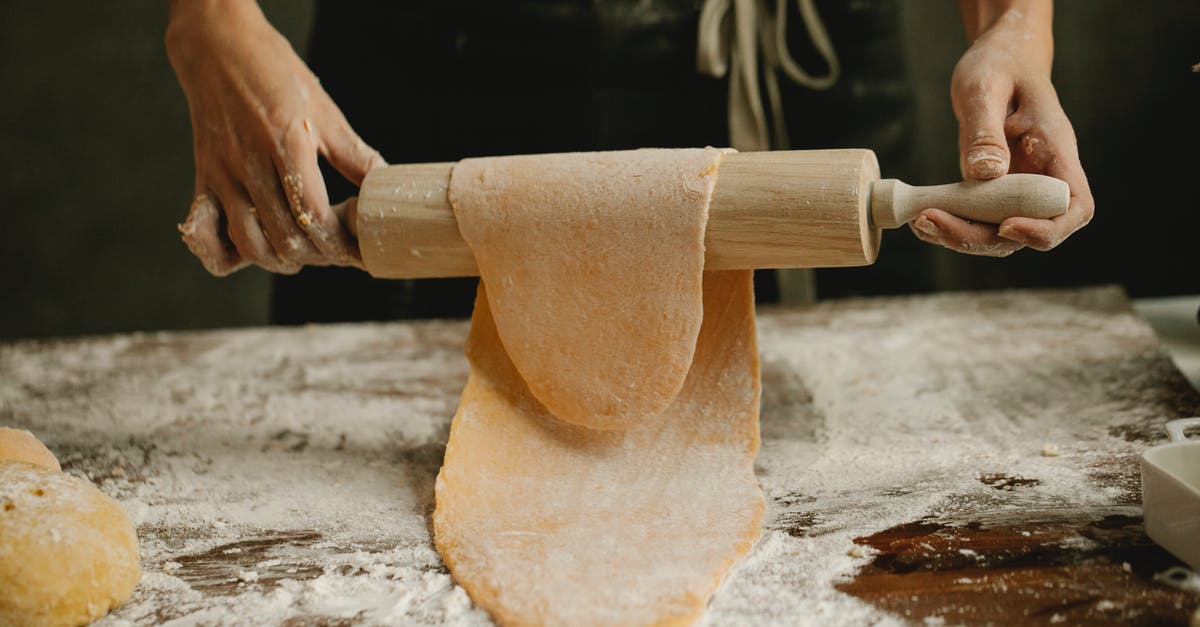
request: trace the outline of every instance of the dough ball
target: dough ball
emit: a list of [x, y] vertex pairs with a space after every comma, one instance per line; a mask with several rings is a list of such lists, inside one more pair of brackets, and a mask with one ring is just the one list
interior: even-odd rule
[[24, 461], [0, 460], [0, 625], [27, 627], [86, 625], [128, 600], [141, 577], [139, 548], [133, 524], [120, 505], [89, 482], [57, 470], [41, 467]]
[[62, 470], [59, 462], [53, 454], [29, 431], [0, 427], [0, 460], [8, 459], [25, 461], [40, 466], [56, 470]]

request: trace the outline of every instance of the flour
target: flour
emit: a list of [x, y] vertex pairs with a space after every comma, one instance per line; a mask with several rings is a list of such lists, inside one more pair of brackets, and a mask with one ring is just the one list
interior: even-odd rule
[[[33, 430], [59, 457], [68, 473], [89, 478], [124, 505], [138, 527], [146, 573], [132, 601], [99, 625], [276, 625], [290, 619], [346, 619], [362, 625], [489, 625], [490, 621], [449, 578], [430, 542], [429, 511], [447, 429], [466, 375], [462, 321], [110, 336], [57, 342], [22, 342], [0, 346], [0, 424]], [[1014, 511], [1137, 511], [1137, 453], [1161, 439], [1161, 423], [1198, 410], [1200, 403], [1118, 291], [1099, 289], [1074, 292], [1017, 292], [829, 303], [800, 310], [760, 309], [759, 334], [763, 368], [762, 445], [756, 469], [769, 503], [763, 538], [723, 583], [701, 623], [714, 626], [903, 624], [907, 621], [834, 589], [875, 556], [853, 539], [922, 518], [983, 521]], [[1036, 482], [999, 482], [983, 480], [993, 475]]]

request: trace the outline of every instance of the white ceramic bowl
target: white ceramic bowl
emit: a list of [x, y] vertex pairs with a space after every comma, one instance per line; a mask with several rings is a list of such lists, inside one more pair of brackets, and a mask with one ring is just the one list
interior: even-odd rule
[[1200, 428], [1200, 417], [1171, 420], [1166, 426], [1170, 439], [1169, 443], [1147, 449], [1141, 456], [1141, 472], [1145, 529], [1150, 538], [1194, 569], [1200, 570], [1200, 438], [1188, 439], [1184, 431], [1189, 428]]

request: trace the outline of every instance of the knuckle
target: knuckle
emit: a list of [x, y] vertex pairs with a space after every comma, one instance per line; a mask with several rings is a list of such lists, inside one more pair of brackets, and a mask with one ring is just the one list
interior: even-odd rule
[[1044, 171], [1060, 168], [1061, 158], [1053, 144], [1040, 134], [1026, 133], [1021, 136], [1017, 143], [1020, 150], [1028, 164], [1037, 171]]
[[997, 91], [997, 85], [993, 80], [976, 72], [967, 72], [955, 71], [952, 75], [952, 95], [964, 106], [977, 107], [990, 100], [991, 96]]
[[994, 149], [997, 151], [1007, 151], [1007, 138], [1001, 133], [997, 133], [990, 129], [980, 129], [971, 134], [968, 138], [968, 147], [973, 149], [986, 148]]
[[276, 252], [280, 259], [286, 262], [298, 263], [298, 257], [302, 249], [293, 235], [282, 239], [275, 247]]
[[[312, 143], [312, 138], [309, 129], [307, 120], [293, 118], [281, 124], [273, 135], [274, 145], [277, 154], [282, 157], [296, 156], [292, 153], [303, 153], [308, 151]], [[314, 152], [316, 147], [311, 147]]]
[[286, 128], [295, 117], [292, 108], [285, 100], [275, 100], [271, 102], [259, 104], [257, 110], [259, 118], [266, 128], [273, 131], [278, 131]]
[[274, 246], [275, 253], [284, 265], [302, 265], [314, 256], [313, 248], [305, 236], [298, 233], [292, 233], [280, 239]]
[[1081, 227], [1085, 226], [1091, 222], [1095, 214], [1095, 210], [1094, 206], [1089, 206], [1084, 207], [1082, 211], [1080, 226]]

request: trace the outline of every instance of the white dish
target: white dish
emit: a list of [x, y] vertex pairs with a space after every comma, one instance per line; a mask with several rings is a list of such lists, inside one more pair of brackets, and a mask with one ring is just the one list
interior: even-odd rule
[[1150, 538], [1194, 569], [1200, 570], [1200, 438], [1189, 439], [1184, 432], [1190, 428], [1200, 428], [1200, 417], [1172, 420], [1165, 425], [1171, 439], [1169, 443], [1147, 449], [1141, 456], [1141, 472], [1145, 529]]

